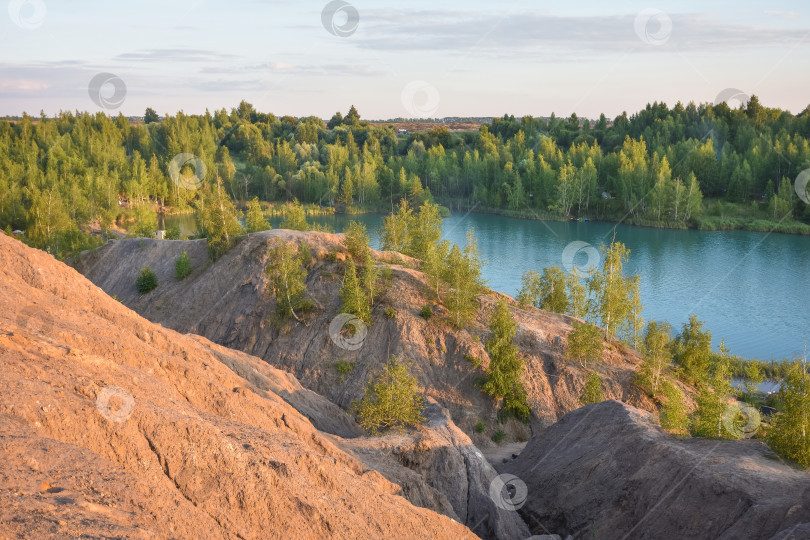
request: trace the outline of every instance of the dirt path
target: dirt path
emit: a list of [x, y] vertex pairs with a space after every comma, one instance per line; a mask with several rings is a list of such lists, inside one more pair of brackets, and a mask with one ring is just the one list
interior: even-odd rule
[[526, 442], [503, 443], [495, 447], [482, 450], [482, 452], [492, 466], [497, 469], [504, 464], [504, 459], [509, 460], [512, 458], [512, 454], [520, 454], [527, 444]]

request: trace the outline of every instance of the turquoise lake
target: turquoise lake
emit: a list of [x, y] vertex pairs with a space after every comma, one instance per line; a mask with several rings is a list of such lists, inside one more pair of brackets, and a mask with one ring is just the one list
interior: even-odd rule
[[[677, 332], [693, 312], [711, 332], [715, 349], [723, 338], [733, 354], [766, 360], [790, 358], [803, 351], [805, 340], [810, 338], [810, 237], [737, 231], [666, 230], [619, 225], [615, 227], [616, 240], [624, 243], [632, 251], [625, 271], [641, 275], [641, 294], [645, 320], [667, 320]], [[481, 255], [486, 261], [482, 272], [490, 288], [514, 296], [521, 285], [521, 276], [526, 270], [563, 265], [563, 251], [571, 242], [580, 241], [596, 247], [611, 241], [615, 224], [596, 222], [548, 222], [516, 219], [487, 214], [457, 213], [444, 220], [443, 237], [463, 246], [467, 230], [474, 229]], [[372, 247], [379, 248], [377, 232], [384, 216], [372, 215], [317, 217], [310, 220], [329, 224], [338, 232], [352, 219], [365, 223], [370, 233]], [[194, 231], [194, 215], [169, 217], [166, 222], [180, 225], [183, 235]], [[581, 251], [573, 262], [583, 264], [587, 257]]]

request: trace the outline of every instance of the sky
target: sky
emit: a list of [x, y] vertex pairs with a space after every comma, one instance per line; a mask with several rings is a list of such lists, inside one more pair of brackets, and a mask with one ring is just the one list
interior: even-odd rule
[[601, 112], [612, 118], [626, 111], [631, 114], [652, 102], [714, 102], [727, 99], [733, 107], [755, 93], [763, 104], [799, 113], [810, 104], [810, 5], [806, 0], [736, 1], [568, 1], [412, 1], [400, 4], [378, 0], [234, 0], [228, 1], [176, 0], [124, 2], [33, 0], [4, 0], [7, 10], [0, 10], [0, 115], [47, 114], [76, 110], [140, 116], [148, 106], [162, 114], [196, 113], [234, 107], [244, 98], [261, 112], [328, 118], [355, 105], [364, 119], [522, 115], [598, 117]]

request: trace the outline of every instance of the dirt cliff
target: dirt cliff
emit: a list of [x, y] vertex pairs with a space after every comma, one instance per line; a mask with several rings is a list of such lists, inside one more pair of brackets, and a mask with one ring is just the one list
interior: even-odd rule
[[[444, 308], [427, 298], [425, 276], [415, 268], [415, 261], [397, 254], [373, 252], [380, 266], [390, 268], [392, 279], [373, 307], [374, 322], [357, 351], [339, 347], [330, 337], [330, 324], [340, 312], [339, 291], [344, 270], [345, 249], [341, 246], [342, 234], [274, 230], [245, 236], [229, 253], [212, 265], [208, 262], [205, 241], [123, 240], [84, 254], [72, 264], [93, 282], [148, 319], [181, 332], [198, 333], [220, 344], [252, 354], [294, 374], [303, 385], [346, 409], [362, 396], [367, 381], [389, 354], [396, 354], [408, 362], [428, 395], [450, 411], [453, 420], [479, 448], [493, 447], [491, 436], [498, 430], [506, 431], [506, 441], [527, 440], [531, 432], [526, 425], [513, 421], [501, 426], [497, 421], [497, 404], [474, 386], [490, 361], [483, 345], [489, 336], [488, 320], [498, 293], [481, 295], [481, 309], [466, 330], [455, 330], [443, 321]], [[526, 361], [524, 380], [537, 429], [548, 425], [578, 406], [587, 371], [562, 359], [566, 338], [572, 327], [572, 318], [535, 309], [522, 309], [512, 303], [511, 311], [519, 325], [516, 341]], [[309, 244], [314, 257], [307, 279], [307, 293], [317, 305], [304, 324], [295, 322], [278, 329], [272, 322], [275, 300], [266, 293], [264, 269], [268, 261], [268, 246], [276, 239]], [[604, 354], [605, 362], [594, 367], [603, 377], [606, 396], [650, 410], [655, 406], [631, 382], [639, 361], [636, 353], [610, 344]], [[136, 276], [144, 264], [154, 269], [159, 279], [158, 289], [141, 296], [134, 288]], [[179, 283], [174, 278], [174, 260], [186, 249], [196, 269], [192, 275]], [[417, 315], [422, 307], [433, 304], [437, 314], [428, 321]], [[336, 362], [354, 363], [350, 373], [338, 373]], [[474, 429], [479, 420], [487, 426], [481, 434]], [[481, 368], [472, 367], [471, 358], [481, 359]], [[392, 319], [386, 315], [388, 307], [396, 313]]]
[[614, 401], [607, 401], [578, 409], [532, 439], [517, 459], [504, 466], [504, 472], [517, 476], [526, 486], [525, 505], [519, 510], [534, 534], [545, 534], [549, 530], [563, 536], [570, 534], [576, 539], [750, 539], [795, 540], [810, 538], [810, 473], [784, 465], [762, 442], [756, 440], [724, 441], [701, 439], [681, 440], [663, 432], [649, 413]]
[[344, 439], [317, 429], [349, 437], [359, 431], [350, 417], [285, 374], [252, 356], [149, 323], [54, 258], [0, 234], [0, 464], [0, 536], [32, 538], [76, 536], [150, 538], [256, 538], [260, 537], [353, 538], [475, 537], [464, 525], [430, 510], [413, 506], [399, 495], [403, 489], [339, 447]]

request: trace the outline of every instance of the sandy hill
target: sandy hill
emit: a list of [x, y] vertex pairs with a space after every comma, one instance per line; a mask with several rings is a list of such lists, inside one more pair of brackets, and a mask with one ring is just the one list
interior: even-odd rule
[[[358, 538], [475, 537], [464, 525], [429, 509], [414, 506], [401, 496], [404, 490], [340, 446], [351, 440], [362, 447], [362, 439], [346, 439], [317, 430], [310, 417], [326, 431], [351, 436], [358, 426], [333, 404], [304, 388], [292, 377], [257, 358], [150, 323], [53, 258], [0, 234], [0, 505], [0, 537], [59, 538], [82, 535], [99, 538]], [[388, 460], [369, 443], [368, 453], [389, 476], [403, 476], [405, 486], [421, 486], [421, 495], [440, 507], [444, 494], [406, 474], [417, 474]], [[506, 518], [485, 520], [484, 534], [522, 537], [526, 526]], [[421, 438], [438, 437], [457, 428], [440, 420], [435, 429], [425, 426]], [[481, 484], [493, 472], [481, 469]], [[471, 501], [479, 491], [469, 487]]]
[[[482, 295], [480, 312], [466, 330], [456, 331], [443, 321], [445, 310], [425, 295], [428, 285], [412, 259], [393, 253], [374, 253], [379, 265], [391, 269], [390, 284], [375, 302], [373, 310], [374, 323], [357, 351], [339, 347], [330, 337], [330, 324], [340, 312], [339, 292], [345, 267], [341, 234], [274, 230], [245, 236], [227, 255], [211, 265], [207, 259], [205, 241], [122, 240], [84, 254], [72, 264], [94, 283], [148, 319], [181, 332], [198, 334], [220, 344], [252, 354], [294, 374], [303, 385], [346, 409], [361, 398], [367, 381], [389, 354], [396, 354], [409, 363], [428, 395], [450, 411], [452, 419], [481, 449], [492, 449], [491, 436], [498, 430], [505, 430], [508, 441], [526, 441], [531, 433], [529, 427], [513, 420], [504, 425], [498, 425], [496, 403], [474, 386], [483, 373], [482, 368], [475, 369], [469, 358], [479, 358], [484, 369], [490, 361], [483, 345], [489, 336], [488, 320], [498, 294]], [[547, 426], [578, 406], [587, 371], [562, 359], [566, 338], [572, 327], [572, 318], [531, 308], [524, 311], [515, 305], [510, 308], [519, 325], [516, 341], [526, 361], [525, 383], [536, 429]], [[317, 305], [304, 324], [295, 321], [279, 329], [271, 322], [276, 301], [266, 291], [265, 268], [268, 262], [268, 247], [276, 240], [309, 244], [314, 257], [307, 278], [307, 292]], [[594, 367], [602, 376], [608, 396], [648, 410], [654, 406], [631, 382], [639, 361], [636, 352], [610, 346], [605, 353], [605, 362]], [[133, 283], [144, 264], [156, 270], [159, 288], [145, 295], [138, 294]], [[179, 283], [174, 278], [174, 261], [185, 249], [196, 266], [193, 274]], [[437, 315], [427, 321], [417, 314], [427, 304], [434, 305]], [[339, 373], [335, 364], [339, 361], [355, 363], [351, 373]], [[488, 426], [483, 433], [476, 433], [475, 427], [480, 419]], [[394, 319], [385, 315], [388, 308], [395, 310]]]

